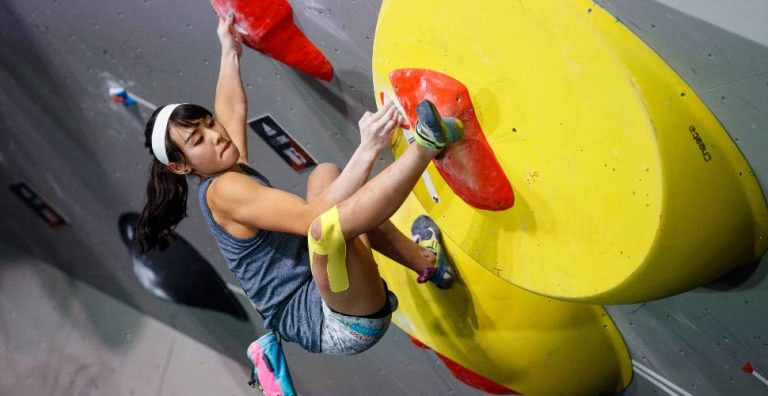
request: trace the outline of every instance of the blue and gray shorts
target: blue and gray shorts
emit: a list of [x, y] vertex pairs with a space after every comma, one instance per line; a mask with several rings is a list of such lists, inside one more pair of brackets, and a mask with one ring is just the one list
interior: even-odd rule
[[345, 355], [352, 355], [360, 353], [372, 347], [383, 337], [391, 322], [391, 313], [396, 310], [398, 303], [396, 295], [387, 289], [388, 304], [387, 311], [382, 315], [372, 315], [373, 317], [366, 317], [350, 316], [334, 311], [323, 301], [322, 306], [324, 317], [321, 333], [321, 352], [326, 354]]

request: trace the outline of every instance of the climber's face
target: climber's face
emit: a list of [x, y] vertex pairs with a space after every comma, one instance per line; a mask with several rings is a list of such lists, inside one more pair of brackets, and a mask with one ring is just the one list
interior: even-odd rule
[[210, 176], [228, 169], [235, 165], [240, 156], [240, 152], [231, 139], [223, 125], [211, 116], [206, 116], [198, 122], [196, 126], [188, 127], [183, 127], [171, 124], [170, 129], [170, 137], [183, 153], [186, 158], [186, 163], [182, 164], [174, 163], [175, 166], [169, 166], [175, 173], [188, 173], [192, 172], [202, 177]]

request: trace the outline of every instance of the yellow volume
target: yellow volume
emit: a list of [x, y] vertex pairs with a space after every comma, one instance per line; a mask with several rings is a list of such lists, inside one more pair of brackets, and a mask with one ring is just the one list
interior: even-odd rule
[[[482, 376], [525, 395], [587, 395], [612, 394], [628, 387], [632, 377], [632, 366], [628, 351], [619, 332], [604, 309], [600, 306], [560, 301], [530, 293], [496, 277], [466, 255], [452, 239], [444, 238], [445, 253], [454, 261], [458, 277], [451, 289], [441, 290], [430, 283], [417, 285], [414, 273], [375, 252], [375, 258], [389, 287], [399, 298], [399, 307], [392, 320], [402, 329], [443, 355]], [[412, 193], [391, 220], [399, 229], [407, 233], [414, 219], [426, 212]]]
[[[699, 286], [738, 266], [761, 257], [767, 247], [768, 208], [754, 174], [728, 134], [695, 93], [661, 58], [622, 24], [591, 1], [523, 0], [516, 1], [464, 0], [383, 1], [373, 49], [374, 92], [391, 91], [387, 74], [399, 68], [427, 68], [447, 74], [466, 85], [486, 137], [515, 191], [515, 207], [502, 212], [479, 211], [455, 197], [432, 165], [428, 170], [441, 202], [434, 203], [422, 182], [413, 191], [424, 208], [463, 253], [495, 275], [525, 289], [557, 298], [595, 303], [631, 303], [668, 296]], [[402, 138], [394, 152], [400, 156], [407, 143]]]

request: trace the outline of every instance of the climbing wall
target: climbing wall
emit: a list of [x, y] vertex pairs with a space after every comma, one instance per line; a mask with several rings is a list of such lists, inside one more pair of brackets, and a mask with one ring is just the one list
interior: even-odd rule
[[[242, 370], [231, 375], [231, 381], [245, 380], [244, 346], [263, 331], [246, 298], [236, 295], [251, 319], [247, 323], [229, 314], [165, 302], [145, 289], [136, 277], [131, 253], [122, 240], [118, 222], [122, 214], [141, 210], [150, 157], [143, 145], [143, 127], [149, 112], [139, 104], [131, 107], [109, 100], [108, 89], [120, 86], [154, 104], [183, 101], [212, 106], [219, 57], [214, 10], [209, 1], [147, 0], [142, 2], [9, 0], [0, 3], [0, 166], [1, 202], [0, 236], [2, 240], [162, 322], [212, 350], [240, 362]], [[766, 266], [745, 266], [715, 282], [655, 301], [601, 301], [633, 304], [602, 307], [569, 302], [587, 322], [611, 329], [608, 337], [593, 336], [591, 346], [622, 338], [613, 370], [631, 367], [634, 374], [625, 394], [758, 394], [768, 389], [757, 377], [740, 370], [748, 360], [759, 374], [768, 371], [768, 323], [765, 318]], [[677, 74], [686, 89], [684, 99], [675, 91], [675, 100], [699, 100], [722, 127], [722, 134], [749, 166], [741, 171], [762, 186], [768, 185], [765, 130], [768, 126], [768, 30], [762, 22], [768, 17], [765, 1], [753, 0], [730, 5], [708, 0], [622, 1], [588, 3], [579, 18], [598, 17], [623, 26], [625, 33]], [[343, 166], [359, 142], [357, 121], [364, 111], [376, 108], [380, 92], [374, 88], [374, 43], [382, 2], [354, 0], [292, 0], [294, 22], [333, 67], [333, 80], [326, 82], [250, 49], [243, 55], [242, 72], [252, 118], [269, 114], [319, 162], [331, 161]], [[502, 373], [469, 367], [483, 356], [482, 351], [462, 350], [463, 356], [442, 345], [471, 337], [492, 342], [483, 331], [499, 324], [520, 323], [477, 298], [512, 286], [502, 283], [498, 287], [457, 289], [475, 301], [462, 307], [470, 320], [454, 324], [446, 334], [419, 334], [424, 316], [398, 318], [401, 329], [392, 329], [381, 348], [350, 359], [309, 357], [291, 346], [288, 351], [302, 392], [330, 394], [369, 394], [371, 384], [383, 394], [480, 394], [473, 386], [489, 388], [476, 374], [486, 374], [492, 384], [503, 383]], [[249, 132], [251, 163], [280, 188], [304, 196], [307, 171], [296, 172], [255, 133]], [[177, 230], [228, 284], [237, 284], [221, 258], [194, 201], [190, 200], [189, 216]], [[528, 182], [547, 182], [545, 173], [518, 164], [524, 158], [495, 152], [514, 192], [514, 211], [543, 201], [542, 195], [532, 195]], [[66, 225], [51, 227], [8, 187], [23, 182], [66, 219]], [[492, 138], [504, 120], [482, 124], [491, 113], [479, 98], [493, 97], [491, 89], [476, 93], [472, 75], [450, 74], [467, 88], [485, 133]], [[529, 366], [522, 357], [504, 368], [525, 373], [525, 384], [557, 382], [563, 366]], [[697, 212], [686, 214], [717, 230], [717, 203], [702, 194]], [[408, 213], [429, 209], [430, 191], [422, 179]], [[518, 327], [510, 327], [502, 339], [520, 349], [532, 345]], [[440, 200], [454, 191], [441, 183], [441, 172], [432, 168], [430, 175]], [[519, 299], [543, 306], [567, 304], [526, 292]], [[477, 262], [479, 246], [451, 244], [457, 255], [467, 252]], [[496, 281], [512, 283], [485, 269], [470, 278]], [[575, 92], [592, 105], [591, 114], [602, 114], [587, 88]], [[519, 128], [505, 144], [524, 143], [528, 128]], [[209, 371], [202, 365], [189, 368], [186, 377], [204, 377]], [[408, 339], [406, 332], [435, 350], [417, 349]], [[561, 317], [547, 317], [552, 330], [569, 322]], [[420, 29], [416, 24], [395, 26], [404, 34]], [[406, 301], [400, 314], [416, 315], [416, 308]], [[457, 364], [450, 372], [435, 352]], [[544, 338], [549, 334], [532, 325], [530, 333]], [[393, 159], [388, 154], [377, 162], [377, 170]], [[142, 381], [125, 370], [126, 383]], [[481, 42], [472, 44], [475, 51], [490, 50]], [[545, 109], [556, 126], [556, 108]], [[196, 184], [192, 182], [189, 197], [196, 197]], [[0, 354], [0, 365], [13, 363]], [[517, 96], [518, 107], [530, 103]], [[582, 300], [589, 292], [570, 295]], [[493, 45], [504, 46], [504, 36]], [[572, 15], [563, 13], [563, 25]], [[549, 230], [539, 222], [540, 233]], [[617, 163], [629, 157], [618, 155]]]
[[[720, 2], [664, 1], [659, 2], [597, 1], [662, 57], [692, 88], [723, 125], [751, 166], [764, 192], [768, 183], [768, 165], [765, 156], [768, 100], [768, 30], [757, 22], [768, 17], [768, 5], [761, 1], [748, 1], [723, 9]], [[766, 326], [764, 296], [768, 286], [765, 278], [768, 271], [763, 258], [761, 262], [746, 266], [711, 284], [677, 296], [641, 304], [607, 308], [626, 340], [635, 362], [650, 368], [691, 394], [760, 394], [766, 392], [765, 384], [741, 369], [748, 361], [755, 367], [768, 365], [768, 342], [765, 338]], [[664, 386], [664, 382], [646, 372], [643, 377], [649, 377]], [[645, 394], [631, 388], [626, 394]], [[675, 394], [686, 394], [665, 384]]]

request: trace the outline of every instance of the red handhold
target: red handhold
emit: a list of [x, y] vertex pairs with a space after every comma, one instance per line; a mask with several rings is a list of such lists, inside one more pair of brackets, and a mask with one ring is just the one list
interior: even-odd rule
[[240, 32], [244, 43], [250, 47], [260, 51], [286, 64], [325, 81], [330, 81], [333, 76], [333, 68], [328, 60], [322, 53], [303, 33], [295, 24], [293, 20], [293, 10], [287, 0], [211, 0], [212, 6], [219, 15], [225, 17], [231, 11], [234, 15], [235, 24], [246, 33]]
[[511, 208], [514, 204], [514, 195], [511, 185], [486, 139], [477, 117], [467, 89], [462, 83], [442, 73], [425, 69], [399, 69], [390, 73], [390, 81], [411, 125], [415, 125], [417, 120], [416, 107], [422, 100], [428, 99], [434, 103], [441, 115], [455, 117], [461, 120], [465, 129], [464, 140], [448, 147], [443, 157], [435, 160], [436, 167], [451, 189], [469, 205], [481, 209], [499, 211]]
[[[402, 129], [409, 130], [411, 129], [411, 126], [407, 119], [404, 119], [400, 124], [398, 127]], [[380, 92], [380, 101], [383, 106], [386, 98], [384, 92]]]
[[750, 362], [746, 362], [742, 367], [742, 371], [746, 372], [747, 373], [753, 373], [753, 368]]

